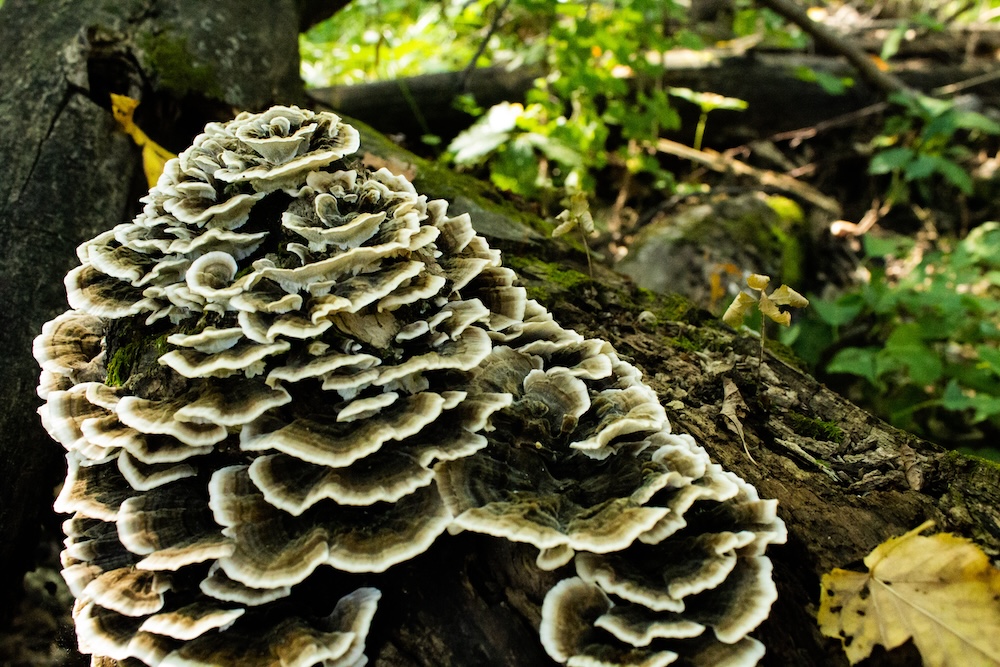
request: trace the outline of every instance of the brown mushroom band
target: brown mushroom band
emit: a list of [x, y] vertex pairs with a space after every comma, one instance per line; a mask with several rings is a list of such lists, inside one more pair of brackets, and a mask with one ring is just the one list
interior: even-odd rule
[[[538, 568], [566, 574], [543, 601], [539, 640], [554, 661], [571, 665], [751, 665], [764, 651], [748, 634], [765, 618], [776, 595], [765, 547], [786, 538], [774, 501], [760, 500], [754, 488], [712, 463], [690, 436], [672, 434], [656, 395], [608, 344], [563, 328], [521, 286], [465, 215], [448, 217], [446, 201], [426, 201], [403, 176], [351, 166], [346, 158], [358, 149], [358, 132], [332, 114], [279, 107], [208, 126], [190, 148], [169, 163], [140, 215], [79, 247], [80, 266], [65, 278], [71, 310], [45, 325], [35, 344], [43, 425], [67, 449], [68, 475], [55, 509], [68, 514], [62, 572], [76, 598], [74, 612], [80, 651], [133, 664], [360, 666], [380, 598], [377, 573], [419, 556], [446, 533], [470, 531], [535, 545]], [[322, 611], [288, 602], [320, 580], [333, 587]]]

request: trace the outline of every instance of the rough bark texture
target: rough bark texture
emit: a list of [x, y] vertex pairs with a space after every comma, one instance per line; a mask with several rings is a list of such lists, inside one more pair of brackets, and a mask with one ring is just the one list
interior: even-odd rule
[[[822, 573], [835, 566], [852, 566], [880, 542], [932, 518], [944, 529], [974, 538], [993, 556], [1000, 554], [1000, 468], [949, 453], [885, 425], [769, 353], [757, 376], [757, 340], [733, 332], [680, 300], [639, 291], [619, 275], [601, 269], [591, 280], [582, 254], [546, 238], [545, 224], [505, 202], [487, 187], [407, 155], [360, 123], [365, 161], [414, 173], [417, 191], [452, 201], [451, 211], [470, 211], [477, 229], [505, 251], [506, 263], [518, 270], [531, 296], [544, 302], [563, 325], [609, 341], [642, 368], [666, 406], [675, 431], [690, 433], [721, 463], [778, 500], [790, 533], [788, 545], [772, 550], [780, 598], [758, 635], [768, 647], [767, 665], [844, 665], [838, 642], [820, 637], [813, 617]], [[9, 0], [0, 11], [0, 116], [7, 122], [0, 140], [6, 175], [0, 182], [0, 296], [9, 320], [0, 335], [8, 360], [3, 370], [0, 427], [0, 564], [6, 600], [30, 561], [34, 527], [63, 471], [59, 451], [37, 424], [33, 389], [38, 372], [30, 356], [30, 341], [45, 320], [65, 308], [61, 277], [75, 262], [73, 249], [80, 241], [130, 217], [134, 211], [138, 151], [118, 132], [95, 92], [98, 81], [132, 80], [152, 107], [150, 134], [173, 118], [180, 128], [204, 123], [228, 105], [259, 109], [273, 101], [298, 102], [295, 2], [260, 4], [250, 22], [241, 2], [171, 2], [122, 4], [78, 1], [47, 5], [45, 11]], [[442, 539], [429, 553], [391, 571], [401, 584], [392, 598], [383, 600], [369, 646], [372, 664], [387, 667], [446, 665], [548, 665], [537, 641], [538, 608], [549, 577], [533, 568], [533, 551], [474, 534]], [[202, 25], [239, 43], [228, 56], [205, 61], [211, 74], [184, 91], [168, 85], [137, 45], [143, 31], [188, 33], [193, 55], [212, 52]], [[724, 381], [734, 382], [743, 400], [741, 419], [751, 460], [722, 413]], [[914, 664], [906, 648], [872, 658], [869, 665]], [[111, 36], [95, 51], [96, 37], [80, 41], [90, 25]], [[251, 23], [267, 31], [266, 36], [249, 33]]]
[[[66, 307], [60, 276], [73, 265], [77, 243], [134, 215], [142, 184], [138, 149], [117, 129], [109, 111], [108, 92], [126, 93], [143, 101], [139, 118], [156, 140], [176, 149], [184, 147], [211, 116], [230, 117], [234, 108], [264, 108], [277, 101], [295, 101], [301, 97], [297, 51], [298, 17], [294, 0], [260, 3], [250, 21], [244, 3], [237, 0], [202, 3], [195, 0], [127, 1], [74, 0], [40, 3], [10, 0], [0, 8], [0, 115], [5, 125], [0, 137], [0, 306], [8, 321], [0, 330], [0, 347], [8, 359], [0, 372], [0, 511], [0, 599], [12, 599], [22, 574], [30, 565], [40, 512], [47, 512], [60, 474], [60, 450], [44, 433], [35, 414], [37, 369], [30, 355], [31, 341], [45, 321]], [[11, 613], [12, 605], [2, 605], [0, 615]]]

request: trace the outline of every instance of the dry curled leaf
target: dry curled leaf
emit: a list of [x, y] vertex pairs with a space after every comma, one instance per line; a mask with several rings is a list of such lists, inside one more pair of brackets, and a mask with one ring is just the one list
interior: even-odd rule
[[855, 664], [868, 656], [877, 643], [891, 650], [912, 638], [922, 657], [925, 667], [1000, 665], [1000, 571], [992, 566], [987, 556], [969, 540], [947, 533], [925, 536], [919, 534], [934, 524], [930, 520], [904, 535], [888, 540], [874, 549], [864, 560], [870, 571], [865, 573], [836, 569], [823, 577], [818, 621], [823, 635], [840, 638], [850, 663]]
[[142, 150], [144, 173], [150, 187], [155, 186], [168, 160], [176, 156], [151, 140], [133, 121], [133, 113], [140, 102], [129, 97], [111, 93], [113, 116], [125, 133], [131, 136], [133, 140]]
[[756, 463], [749, 451], [742, 425], [741, 417], [746, 414], [748, 408], [736, 384], [730, 378], [723, 378], [724, 396], [723, 403], [720, 414], [728, 419], [727, 426], [740, 437], [745, 453], [751, 462]]

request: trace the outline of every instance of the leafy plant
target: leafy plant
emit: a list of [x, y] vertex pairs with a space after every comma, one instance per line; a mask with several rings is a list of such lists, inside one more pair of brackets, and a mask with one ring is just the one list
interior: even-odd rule
[[[467, 167], [486, 165], [493, 184], [527, 197], [540, 198], [563, 189], [568, 175], [577, 173], [583, 189], [592, 192], [596, 174], [611, 161], [624, 165], [629, 173], [649, 173], [658, 188], [672, 185], [672, 175], [661, 168], [652, 145], [662, 130], [677, 128], [679, 119], [660, 83], [665, 66], [656, 58], [684, 36], [667, 35], [662, 26], [676, 9], [675, 5], [647, 0], [625, 0], [615, 3], [566, 3], [524, 2], [520, 9], [531, 8], [538, 35], [536, 43], [548, 73], [528, 94], [523, 106], [503, 103], [496, 113], [488, 112], [455, 139], [449, 148], [454, 164]], [[613, 136], [617, 149], [608, 140]]]
[[752, 274], [747, 279], [747, 286], [759, 294], [755, 297], [741, 290], [722, 316], [725, 323], [735, 328], [741, 326], [749, 313], [755, 306], [762, 316], [760, 326], [760, 354], [757, 367], [763, 361], [765, 340], [765, 317], [785, 327], [790, 326], [791, 314], [787, 311], [782, 311], [779, 306], [802, 308], [810, 304], [807, 299], [791, 288], [783, 284], [768, 295], [766, 289], [771, 277], [761, 274]]
[[869, 164], [869, 173], [875, 175], [888, 174], [891, 179], [886, 200], [893, 203], [908, 202], [914, 189], [927, 202], [934, 200], [932, 186], [939, 182], [946, 186], [946, 196], [951, 196], [956, 190], [967, 196], [973, 193], [973, 180], [962, 164], [970, 154], [966, 141], [960, 140], [965, 136], [1000, 135], [1000, 124], [977, 112], [961, 109], [953, 102], [925, 96], [916, 96], [897, 93], [889, 98], [900, 108], [900, 113], [889, 117], [881, 134], [873, 140], [872, 146], [875, 150]]
[[707, 122], [708, 114], [712, 111], [720, 109], [736, 111], [742, 111], [748, 107], [748, 103], [744, 100], [722, 96], [712, 92], [697, 92], [688, 88], [674, 87], [669, 89], [669, 94], [687, 100], [700, 108], [700, 115], [693, 142], [693, 147], [696, 151], [701, 149], [704, 132]]
[[[961, 240], [940, 239], [933, 247], [901, 236], [886, 239], [864, 238], [870, 280], [834, 299], [813, 299], [811, 314], [799, 321], [784, 340], [803, 358], [828, 374], [847, 374], [858, 378], [856, 398], [897, 426], [933, 437], [944, 420], [952, 422], [949, 430], [953, 436], [985, 421], [1000, 426], [1000, 223], [986, 223]], [[829, 360], [823, 360], [824, 350], [837, 350]]]
[[[330, 19], [316, 25], [300, 39], [303, 77], [309, 85], [320, 86], [355, 83], [375, 79], [408, 76], [425, 73], [462, 69], [477, 55], [480, 35], [494, 8], [493, 0], [444, 0], [440, 2], [413, 2], [409, 0], [353, 0], [347, 9], [338, 12]], [[502, 57], [504, 49], [495, 39], [485, 45], [481, 58]]]

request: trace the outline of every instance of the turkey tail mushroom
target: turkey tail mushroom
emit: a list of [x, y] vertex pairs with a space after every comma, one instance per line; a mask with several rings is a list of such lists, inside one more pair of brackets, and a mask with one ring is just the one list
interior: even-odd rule
[[362, 665], [380, 599], [400, 584], [385, 572], [464, 530], [537, 547], [537, 567], [558, 575], [541, 608], [540, 643], [554, 662], [583, 665], [754, 664], [764, 649], [747, 635], [765, 618], [775, 594], [765, 547], [785, 538], [773, 501], [760, 500], [752, 487], [714, 464], [689, 436], [672, 434], [656, 395], [607, 343], [564, 328], [524, 290], [464, 214], [449, 218], [445, 201], [426, 201], [402, 175], [351, 168], [344, 159], [358, 149], [359, 133], [333, 114], [277, 106], [261, 114], [242, 113], [230, 123], [212, 123], [166, 168], [140, 215], [80, 246], [80, 265], [65, 278], [71, 310], [45, 325], [35, 342], [44, 428], [67, 450], [68, 475], [55, 509], [68, 514], [62, 572], [77, 600], [73, 612], [81, 651], [131, 664]]

